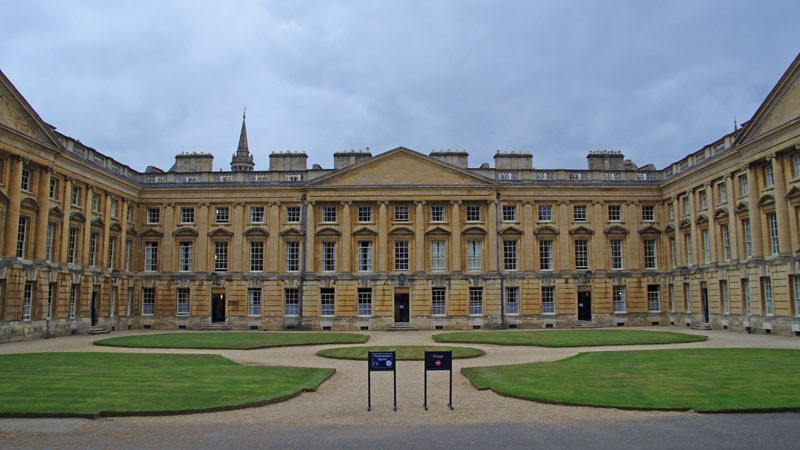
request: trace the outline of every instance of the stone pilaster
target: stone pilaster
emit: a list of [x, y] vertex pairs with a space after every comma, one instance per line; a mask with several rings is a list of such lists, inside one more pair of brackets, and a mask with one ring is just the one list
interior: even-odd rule
[[34, 235], [34, 259], [38, 261], [45, 260], [46, 239], [49, 211], [49, 187], [52, 170], [48, 167], [40, 167], [38, 173], [37, 202], [39, 205], [39, 210], [37, 214], [36, 226]]
[[21, 180], [24, 161], [21, 157], [13, 157], [9, 159], [10, 161], [10, 175], [8, 185], [8, 206], [6, 212], [6, 224], [4, 238], [4, 256], [16, 257], [16, 249], [18, 228], [20, 213], [21, 189]]
[[[454, 200], [450, 202], [452, 206], [451, 217], [451, 272], [462, 272], [461, 241], [462, 225], [461, 212], [460, 208], [461, 204], [461, 200]], [[486, 221], [495, 221], [495, 216], [489, 215], [487, 213]]]

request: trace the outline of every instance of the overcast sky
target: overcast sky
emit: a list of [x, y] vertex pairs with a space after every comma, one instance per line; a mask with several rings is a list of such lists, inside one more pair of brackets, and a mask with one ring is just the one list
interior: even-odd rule
[[374, 155], [402, 145], [426, 154], [435, 149], [466, 149], [470, 154], [470, 167], [489, 162], [497, 150], [532, 152], [535, 168], [585, 168], [589, 150], [619, 150], [638, 165], [653, 163], [660, 169], [733, 130], [734, 116], [740, 123], [749, 119], [800, 49], [800, 1], [722, 1], [390, 1], [158, 1], [0, 0], [0, 67], [42, 117], [59, 130], [139, 171], [151, 164], [167, 170], [181, 151], [207, 151], [215, 156], [215, 170], [227, 170], [237, 146], [243, 107], [247, 107], [248, 135], [257, 170], [267, 170], [271, 151], [307, 151], [310, 163], [330, 168], [334, 151], [370, 148]]

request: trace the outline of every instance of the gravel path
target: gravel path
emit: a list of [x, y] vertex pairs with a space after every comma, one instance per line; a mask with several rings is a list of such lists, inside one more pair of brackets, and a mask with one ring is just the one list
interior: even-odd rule
[[[0, 433], [48, 431], [57, 433], [80, 429], [85, 431], [109, 421], [137, 428], [157, 423], [192, 424], [214, 426], [228, 424], [304, 425], [308, 426], [348, 425], [398, 426], [511, 423], [535, 425], [565, 425], [578, 422], [619, 421], [645, 421], [657, 418], [692, 415], [679, 412], [646, 412], [549, 405], [503, 397], [488, 391], [477, 391], [460, 372], [461, 367], [482, 366], [559, 360], [579, 353], [581, 349], [557, 349], [468, 344], [463, 345], [483, 349], [487, 355], [474, 359], [454, 360], [453, 387], [454, 410], [447, 409], [448, 377], [446, 372], [429, 372], [429, 412], [423, 409], [423, 361], [399, 361], [397, 372], [398, 411], [392, 411], [392, 376], [390, 372], [372, 373], [372, 412], [367, 412], [367, 362], [329, 359], [316, 356], [318, 350], [342, 345], [288, 347], [243, 351], [127, 349], [93, 346], [92, 341], [110, 336], [77, 336], [0, 345], [0, 354], [35, 352], [74, 352], [78, 351], [162, 353], [217, 353], [243, 364], [283, 365], [336, 368], [336, 374], [312, 393], [307, 393], [283, 403], [234, 411], [180, 416], [119, 418], [94, 421], [71, 419], [0, 419]], [[752, 335], [721, 331], [700, 331], [661, 327], [657, 329], [708, 335], [708, 342], [647, 346], [595, 347], [584, 351], [607, 351], [668, 348], [761, 347], [800, 349], [800, 339], [791, 337]], [[420, 345], [433, 343], [430, 331], [413, 332], [364, 332], [372, 336], [366, 345]], [[111, 336], [140, 334], [144, 332], [118, 332]]]

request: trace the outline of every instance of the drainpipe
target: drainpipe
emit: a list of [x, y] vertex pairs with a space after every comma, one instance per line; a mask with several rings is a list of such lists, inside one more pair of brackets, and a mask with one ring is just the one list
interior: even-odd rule
[[306, 194], [301, 194], [301, 221], [300, 225], [301, 229], [301, 236], [302, 241], [300, 257], [301, 264], [300, 269], [298, 295], [299, 295], [298, 314], [299, 325], [302, 329], [303, 319], [303, 293], [304, 277], [306, 269], [307, 226], [307, 198]]
[[501, 264], [504, 260], [502, 252], [502, 242], [500, 232], [500, 203], [501, 195], [498, 191], [496, 194], [495, 221], [496, 229], [496, 252], [498, 276], [500, 280], [501, 318], [501, 327], [505, 327], [505, 309], [504, 286], [504, 268]]

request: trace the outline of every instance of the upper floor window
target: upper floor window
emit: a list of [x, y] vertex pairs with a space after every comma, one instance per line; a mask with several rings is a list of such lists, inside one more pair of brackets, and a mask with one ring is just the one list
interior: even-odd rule
[[675, 208], [673, 203], [669, 203], [668, 206], [668, 215], [670, 220], [674, 220], [675, 218]]
[[543, 222], [548, 222], [552, 221], [552, 209], [551, 205], [538, 205], [538, 221]]
[[589, 269], [588, 258], [588, 240], [575, 240], [575, 269]]
[[748, 178], [746, 174], [744, 174], [739, 176], [738, 181], [739, 179], [739, 188], [741, 196], [744, 196], [749, 194], [749, 187]]
[[300, 223], [301, 215], [300, 206], [290, 206], [286, 208], [286, 223]]
[[611, 222], [617, 222], [621, 221], [621, 206], [619, 205], [609, 205], [608, 208], [608, 220]]
[[147, 272], [154, 272], [158, 270], [158, 242], [145, 242], [145, 265], [144, 270]]
[[764, 182], [765, 188], [770, 188], [774, 186], [774, 172], [772, 164], [768, 164], [763, 167]]
[[81, 188], [76, 186], [72, 186], [71, 197], [71, 205], [74, 206], [80, 206], [81, 190]]
[[503, 221], [510, 222], [515, 222], [517, 219], [517, 210], [516, 205], [502, 205], [502, 215]]
[[92, 197], [92, 211], [95, 212], [99, 212], [100, 210], [100, 195], [96, 193], [94, 193]]
[[793, 176], [796, 178], [800, 177], [800, 154], [797, 154], [792, 157]]
[[728, 201], [727, 194], [727, 186], [725, 182], [726, 181], [723, 181], [716, 184], [717, 191], [718, 203], [725, 203]]
[[147, 208], [147, 212], [146, 221], [147, 224], [159, 224], [160, 222], [160, 209], [158, 208]]
[[118, 208], [118, 201], [114, 199], [112, 199], [110, 205], [110, 216], [113, 218], [117, 218]]
[[31, 191], [32, 181], [32, 174], [31, 170], [27, 168], [23, 168], [21, 176], [21, 189], [27, 191]]
[[181, 223], [186, 224], [193, 224], [195, 219], [194, 215], [195, 211], [193, 207], [182, 207], [180, 211], [180, 219]]
[[691, 209], [688, 195], [684, 195], [686, 196], [681, 197], [682, 209], [683, 216], [689, 216], [691, 213]]
[[444, 214], [445, 210], [444, 206], [430, 206], [430, 221], [433, 222], [440, 223], [444, 222]]
[[224, 272], [228, 270], [228, 242], [224, 241], [215, 241], [214, 244], [214, 272]]
[[646, 269], [657, 269], [657, 251], [656, 240], [651, 240], [647, 239], [649, 240], [644, 240], [644, 260]]
[[578, 222], [587, 222], [587, 207], [584, 205], [573, 205], [573, 221]]
[[49, 193], [49, 198], [54, 199], [58, 199], [59, 180], [55, 178], [51, 178], [50, 180]]
[[703, 189], [698, 191], [698, 196], [700, 205], [700, 209], [707, 209], [708, 206], [707, 193], [705, 189]]
[[643, 205], [642, 208], [642, 221], [647, 222], [651, 222], [655, 221], [655, 206], [653, 205]]
[[220, 224], [225, 224], [229, 223], [229, 207], [217, 207], [215, 211], [215, 223]]
[[251, 206], [250, 209], [250, 220], [251, 224], [263, 224], [265, 219], [265, 211], [263, 206]]
[[394, 207], [394, 222], [409, 222], [409, 210], [408, 206], [403, 205], [399, 205]]
[[358, 216], [357, 218], [359, 223], [373, 223], [373, 208], [370, 206], [358, 206]]
[[480, 206], [476, 205], [466, 205], [466, 222], [481, 222], [481, 211]]
[[322, 206], [322, 223], [336, 223], [337, 217], [337, 211], [335, 206]]
[[358, 241], [358, 272], [372, 272], [372, 241]]

